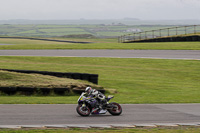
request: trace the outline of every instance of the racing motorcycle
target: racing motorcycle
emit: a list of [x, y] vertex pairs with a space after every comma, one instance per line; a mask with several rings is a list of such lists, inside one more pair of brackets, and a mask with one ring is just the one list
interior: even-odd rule
[[[83, 92], [80, 96], [78, 100], [78, 105], [76, 109], [77, 113], [81, 116], [89, 116], [91, 114], [106, 114], [107, 111], [112, 115], [116, 116], [121, 114], [122, 112], [122, 106], [121, 108], [120, 104], [114, 102], [108, 103], [105, 107], [101, 105], [100, 101], [99, 101], [96, 99], [90, 96], [88, 97], [87, 98], [86, 93]], [[115, 97], [110, 95], [107, 98], [106, 96], [107, 103], [108, 101]], [[95, 109], [96, 107], [101, 107], [96, 109], [98, 110], [93, 111], [94, 107]]]

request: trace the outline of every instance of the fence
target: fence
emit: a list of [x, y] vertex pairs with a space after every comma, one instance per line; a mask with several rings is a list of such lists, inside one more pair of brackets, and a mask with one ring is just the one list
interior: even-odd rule
[[133, 33], [125, 35], [123, 35], [118, 38], [118, 42], [120, 43], [137, 41], [148, 39], [159, 38], [163, 37], [178, 36], [182, 35], [195, 34], [200, 33], [200, 25], [191, 25], [189, 26], [182, 26], [176, 27], [166, 28], [155, 30], [141, 32]]

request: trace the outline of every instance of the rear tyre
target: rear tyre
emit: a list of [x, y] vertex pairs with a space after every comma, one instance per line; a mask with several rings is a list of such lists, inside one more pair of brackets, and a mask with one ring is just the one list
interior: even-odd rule
[[116, 116], [121, 114], [122, 112], [122, 106], [121, 108], [120, 104], [116, 103], [112, 102], [114, 103], [110, 103], [110, 105], [112, 105], [116, 106], [116, 108], [108, 109], [108, 112], [112, 115]]
[[81, 116], [89, 116], [90, 115], [90, 111], [89, 107], [85, 106], [86, 107], [82, 107], [82, 105], [78, 105], [76, 109], [77, 113]]

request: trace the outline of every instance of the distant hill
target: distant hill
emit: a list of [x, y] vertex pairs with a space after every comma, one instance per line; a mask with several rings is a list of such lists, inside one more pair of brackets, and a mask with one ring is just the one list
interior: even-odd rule
[[63, 24], [61, 25], [66, 24], [106, 24], [119, 23], [129, 25], [195, 25], [200, 24], [200, 20], [196, 19], [198, 20], [140, 20], [136, 18], [126, 18], [122, 19], [104, 19], [106, 20], [100, 19], [86, 19], [68, 20], [27, 20], [23, 19], [11, 20], [0, 20], [0, 24]]

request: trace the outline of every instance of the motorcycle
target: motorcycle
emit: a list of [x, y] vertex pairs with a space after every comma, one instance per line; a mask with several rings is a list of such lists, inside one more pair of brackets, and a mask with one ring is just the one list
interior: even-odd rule
[[[90, 96], [88, 97], [87, 98], [86, 93], [83, 92], [80, 96], [78, 100], [78, 105], [76, 109], [77, 113], [81, 116], [89, 116], [91, 114], [106, 114], [107, 111], [112, 115], [116, 116], [121, 114], [122, 112], [122, 106], [121, 108], [120, 104], [113, 102], [109, 103], [104, 107], [101, 106], [101, 103], [96, 99]], [[108, 102], [113, 98], [115, 97], [110, 95], [107, 97], [106, 98], [107, 102]], [[101, 107], [103, 108], [97, 108], [97, 110], [93, 111], [94, 107], [95, 108], [97, 107]]]

